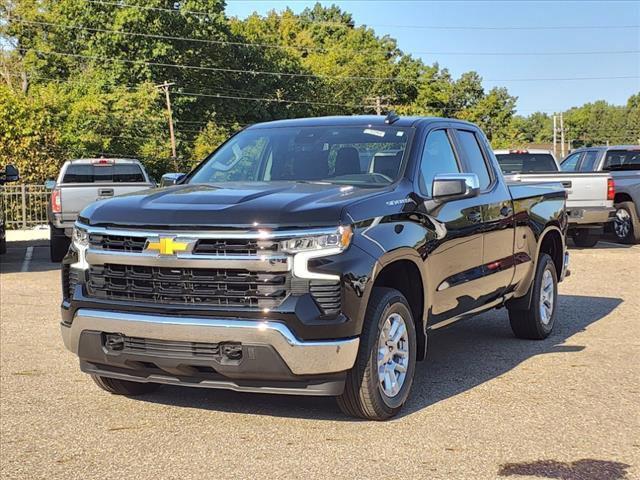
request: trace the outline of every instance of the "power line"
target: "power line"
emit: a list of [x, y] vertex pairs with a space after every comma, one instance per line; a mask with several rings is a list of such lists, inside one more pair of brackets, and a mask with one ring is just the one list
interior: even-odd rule
[[[353, 80], [410, 82], [409, 80], [401, 77], [346, 76], [303, 73], [280, 72], [213, 67], [157, 62], [142, 60], [119, 59], [119, 58], [80, 54], [51, 51], [47, 52], [33, 49], [20, 48], [21, 51], [32, 51], [39, 54], [46, 55], [56, 55], [105, 61], [109, 61], [150, 66], [159, 66], [161, 67], [230, 73], [257, 75], [267, 75], [280, 77], [305, 78], [313, 78], [335, 80]], [[574, 81], [597, 80], [634, 79], [640, 78], [640, 75], [629, 75], [627, 76], [605, 76], [583, 77], [553, 77], [525, 78], [497, 79], [485, 79], [486, 82], [516, 82], [539, 81]], [[418, 82], [436, 82], [441, 80], [437, 78], [429, 78], [425, 79], [418, 79]]]
[[[327, 53], [328, 49], [320, 47], [310, 47], [262, 43], [240, 42], [235, 41], [203, 39], [198, 38], [156, 34], [99, 28], [71, 25], [49, 22], [15, 19], [11, 22], [29, 25], [51, 26], [68, 29], [72, 29], [100, 33], [106, 33], [147, 38], [200, 43], [227, 46], [239, 46], [257, 48], [272, 48], [276, 49], [321, 52]], [[586, 55], [615, 55], [638, 54], [640, 50], [611, 50], [609, 51], [580, 51], [526, 52], [468, 52], [462, 51], [458, 52], [452, 51], [406, 51], [405, 53], [413, 55], [434, 55], [457, 56], [563, 56]], [[375, 49], [365, 49], [358, 52], [372, 51]]]
[[[531, 25], [517, 26], [483, 26], [439, 25], [412, 25], [390, 24], [368, 24], [368, 26], [375, 27], [421, 29], [446, 30], [558, 30], [601, 29], [635, 29], [640, 28], [640, 25], [635, 24], [627, 25]], [[112, 1], [98, 0], [84, 0], [88, 3], [114, 6], [120, 8], [135, 8], [152, 11], [159, 11], [182, 15], [194, 15], [209, 18], [218, 18], [218, 15], [202, 11], [187, 10], [180, 8], [173, 8], [153, 7]], [[355, 28], [355, 24], [350, 23], [322, 21], [311, 21], [308, 23], [319, 24], [349, 28]], [[365, 28], [367, 24], [362, 24]]]

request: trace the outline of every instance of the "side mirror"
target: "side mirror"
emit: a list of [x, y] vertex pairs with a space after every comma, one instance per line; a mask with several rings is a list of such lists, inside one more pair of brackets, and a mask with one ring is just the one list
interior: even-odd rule
[[13, 165], [10, 164], [5, 167], [5, 171], [0, 176], [0, 183], [14, 182], [19, 180], [19, 173], [17, 168]]
[[185, 175], [184, 173], [167, 173], [161, 176], [160, 186], [163, 187], [174, 185], [178, 183]]
[[56, 182], [55, 180], [49, 179], [45, 181], [44, 185], [47, 190], [52, 190], [55, 188]]
[[459, 199], [475, 197], [480, 192], [478, 175], [471, 173], [459, 173], [457, 174], [439, 174], [434, 177], [432, 185], [432, 195], [434, 200], [441, 202], [445, 202]]

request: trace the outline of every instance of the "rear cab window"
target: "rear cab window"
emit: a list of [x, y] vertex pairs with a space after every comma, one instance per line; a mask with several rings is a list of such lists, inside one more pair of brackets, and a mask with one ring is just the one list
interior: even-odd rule
[[512, 152], [506, 153], [495, 154], [502, 171], [506, 174], [521, 173], [548, 172], [557, 172], [558, 168], [552, 155], [547, 153]]
[[62, 179], [62, 184], [79, 183], [145, 183], [146, 179], [140, 165], [134, 163], [118, 164], [104, 164], [72, 163], [68, 165]]

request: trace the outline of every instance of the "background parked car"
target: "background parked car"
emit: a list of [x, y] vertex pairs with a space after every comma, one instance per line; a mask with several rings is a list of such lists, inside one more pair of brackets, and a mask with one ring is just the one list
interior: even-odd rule
[[613, 225], [613, 231], [617, 239], [625, 243], [640, 243], [640, 145], [618, 145], [614, 146], [589, 147], [578, 149], [573, 152], [562, 161], [561, 169], [566, 172], [610, 172], [615, 182], [615, 195], [614, 199], [615, 213]]
[[498, 150], [494, 151], [503, 172], [508, 181], [527, 182], [561, 182], [568, 194], [567, 203], [567, 210], [569, 221], [569, 234], [577, 246], [584, 247], [591, 247], [595, 246], [604, 233], [605, 226], [613, 220], [614, 210], [613, 206], [615, 190], [614, 183], [612, 176], [606, 172], [600, 173], [562, 172], [554, 156], [549, 150], [533, 149], [521, 149], [517, 150]]
[[154, 187], [155, 183], [150, 178], [142, 165], [138, 160], [130, 159], [114, 159], [98, 158], [96, 159], [78, 159], [65, 162], [55, 183], [51, 182], [48, 186], [53, 187], [48, 213], [50, 229], [50, 253], [51, 261], [60, 262], [68, 250], [74, 224], [80, 211], [89, 204], [97, 200], [102, 200], [115, 196]]
[[[5, 183], [18, 181], [19, 177], [19, 173], [16, 167], [12, 165], [6, 165], [4, 172], [0, 172], [0, 186], [5, 184]], [[0, 201], [0, 254], [6, 253], [6, 234], [5, 230], [3, 209]]]

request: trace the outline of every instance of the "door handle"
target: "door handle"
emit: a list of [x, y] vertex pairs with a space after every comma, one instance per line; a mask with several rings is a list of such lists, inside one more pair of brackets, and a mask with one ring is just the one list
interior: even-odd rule
[[110, 188], [105, 188], [101, 189], [98, 189], [98, 195], [101, 196], [113, 196], [114, 194], [114, 189]]

